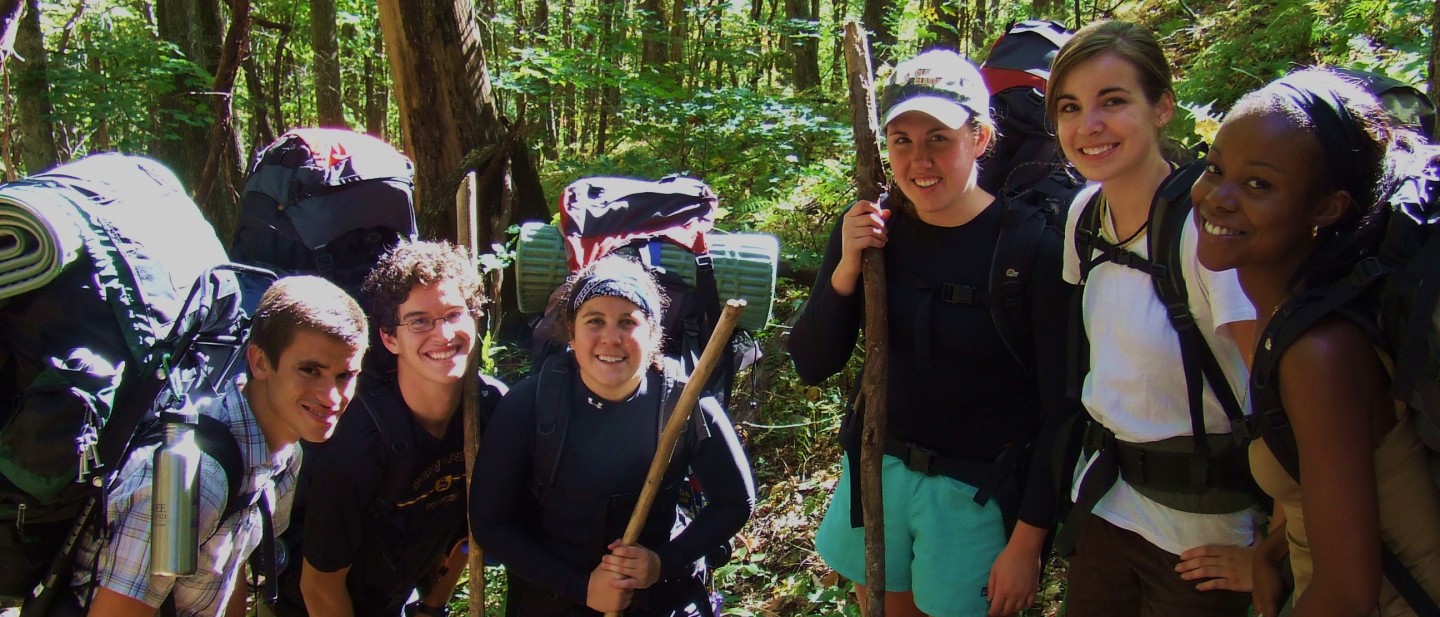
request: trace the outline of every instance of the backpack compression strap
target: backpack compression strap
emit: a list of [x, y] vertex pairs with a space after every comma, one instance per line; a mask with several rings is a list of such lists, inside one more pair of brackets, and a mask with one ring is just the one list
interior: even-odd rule
[[1020, 197], [1007, 200], [1001, 219], [1001, 225], [993, 256], [989, 284], [992, 316], [1003, 344], [1028, 376], [1033, 376], [1035, 368], [1029, 359], [1033, 353], [1033, 336], [1026, 297], [1036, 258], [1036, 251], [1047, 225], [1042, 204], [1034, 207], [1016, 202]]
[[387, 520], [400, 501], [407, 485], [414, 476], [414, 444], [413, 425], [406, 417], [401, 427], [403, 414], [409, 414], [409, 409], [398, 394], [398, 386], [392, 388], [388, 382], [379, 379], [368, 382], [355, 398], [375, 426], [385, 451], [393, 464], [381, 465], [385, 475], [380, 484], [382, 489], [368, 507], [366, 512], [373, 518]]

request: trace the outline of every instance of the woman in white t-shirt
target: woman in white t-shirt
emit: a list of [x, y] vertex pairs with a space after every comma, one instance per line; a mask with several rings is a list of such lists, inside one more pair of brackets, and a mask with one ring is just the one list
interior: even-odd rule
[[[1075, 359], [1089, 364], [1078, 393], [1091, 417], [1072, 495], [1077, 504], [1062, 534], [1062, 550], [1073, 541], [1066, 610], [1070, 617], [1133, 615], [1245, 615], [1249, 602], [1249, 546], [1254, 540], [1255, 513], [1242, 450], [1229, 441], [1230, 421], [1221, 403], [1227, 390], [1243, 398], [1246, 372], [1240, 349], [1250, 349], [1255, 314], [1232, 273], [1214, 273], [1197, 266], [1195, 230], [1189, 222], [1179, 228], [1178, 262], [1190, 313], [1216, 368], [1199, 392], [1199, 413], [1192, 417], [1192, 396], [1177, 331], [1148, 271], [1152, 226], [1152, 205], [1165, 188], [1188, 215], [1188, 180], [1164, 154], [1162, 131], [1174, 112], [1175, 100], [1168, 63], [1151, 33], [1131, 23], [1108, 21], [1085, 26], [1060, 50], [1052, 69], [1047, 107], [1065, 156], [1092, 183], [1074, 201], [1066, 228], [1064, 277], [1078, 284], [1083, 326], [1088, 342]], [[1084, 211], [1095, 225], [1086, 248], [1106, 247], [1110, 252], [1077, 249], [1077, 227]], [[1201, 424], [1207, 437], [1195, 440], [1193, 426]]]

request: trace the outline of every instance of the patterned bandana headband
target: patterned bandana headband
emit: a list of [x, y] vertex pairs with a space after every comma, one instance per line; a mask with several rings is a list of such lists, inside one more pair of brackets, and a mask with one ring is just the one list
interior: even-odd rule
[[1335, 179], [1337, 187], [1350, 193], [1352, 199], [1361, 200], [1365, 193], [1359, 174], [1361, 170], [1353, 162], [1353, 156], [1363, 150], [1364, 138], [1362, 126], [1346, 106], [1342, 95], [1325, 83], [1302, 73], [1285, 77], [1273, 84], [1273, 92], [1284, 100], [1291, 102], [1311, 120], [1331, 177]]
[[653, 321], [656, 316], [652, 304], [644, 292], [645, 286], [638, 280], [633, 277], [620, 275], [592, 275], [580, 279], [575, 282], [568, 307], [572, 316], [578, 314], [580, 307], [587, 301], [595, 297], [606, 296], [622, 298], [638, 306], [648, 320]]

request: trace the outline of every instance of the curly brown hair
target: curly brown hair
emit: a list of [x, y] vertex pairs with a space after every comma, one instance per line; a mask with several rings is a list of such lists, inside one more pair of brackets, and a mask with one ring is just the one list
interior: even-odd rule
[[398, 310], [415, 287], [432, 285], [445, 281], [457, 282], [469, 310], [478, 317], [486, 300], [478, 268], [466, 249], [443, 241], [403, 241], [384, 255], [365, 279], [361, 288], [368, 314], [380, 330], [393, 334], [399, 319]]

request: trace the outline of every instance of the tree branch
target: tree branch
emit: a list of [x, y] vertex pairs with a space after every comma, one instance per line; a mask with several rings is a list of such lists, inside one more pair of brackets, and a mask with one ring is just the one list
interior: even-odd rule
[[233, 121], [233, 109], [232, 105], [234, 86], [240, 63], [240, 57], [250, 24], [250, 0], [231, 0], [232, 20], [226, 35], [215, 77], [213, 88], [215, 99], [212, 105], [216, 119], [212, 131], [211, 146], [199, 182], [195, 188], [196, 202], [202, 205], [208, 203], [218, 170], [224, 158], [227, 146], [232, 143]]

